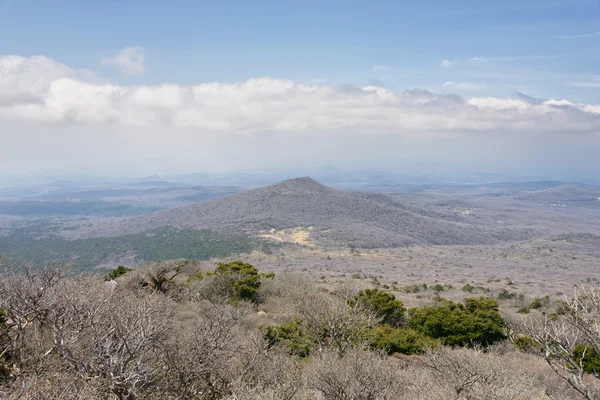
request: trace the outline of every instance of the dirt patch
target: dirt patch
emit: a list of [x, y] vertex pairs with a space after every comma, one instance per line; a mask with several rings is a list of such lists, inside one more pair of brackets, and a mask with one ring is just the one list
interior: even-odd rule
[[274, 240], [280, 242], [293, 243], [305, 246], [311, 247], [316, 246], [315, 242], [311, 240], [310, 235], [313, 227], [296, 227], [287, 229], [279, 230], [272, 229], [266, 232], [263, 232], [258, 235], [259, 237]]

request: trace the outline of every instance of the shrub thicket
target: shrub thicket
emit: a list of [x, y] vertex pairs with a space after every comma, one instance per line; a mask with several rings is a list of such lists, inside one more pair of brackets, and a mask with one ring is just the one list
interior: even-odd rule
[[481, 297], [465, 299], [465, 304], [455, 303], [451, 301], [442, 299], [436, 307], [427, 306], [423, 308], [413, 308], [409, 310], [408, 326], [416, 331], [432, 338], [439, 339], [442, 344], [452, 346], [488, 346], [506, 338], [504, 333], [503, 322], [498, 310], [499, 305], [495, 299]]
[[269, 347], [280, 345], [285, 346], [288, 350], [290, 354], [297, 356], [301, 358], [305, 358], [309, 356], [312, 349], [311, 340], [296, 319], [279, 325], [270, 325], [261, 327], [264, 333], [264, 337]]
[[227, 263], [219, 263], [213, 274], [217, 279], [222, 281], [224, 290], [232, 302], [237, 302], [243, 300], [253, 302], [257, 301], [256, 295], [261, 283], [261, 277], [268, 278], [274, 277], [274, 273], [264, 274], [259, 274], [258, 269], [248, 263], [237, 260]]
[[393, 328], [388, 325], [383, 325], [372, 330], [373, 338], [370, 343], [372, 348], [382, 350], [388, 353], [415, 354], [421, 354], [428, 350], [437, 347], [438, 342], [410, 328]]
[[361, 290], [354, 298], [349, 300], [350, 305], [357, 303], [364, 305], [374, 311], [378, 316], [382, 318], [382, 322], [391, 326], [396, 327], [400, 325], [403, 321], [406, 309], [401, 301], [396, 299], [393, 294], [374, 288], [376, 289], [371, 289]]

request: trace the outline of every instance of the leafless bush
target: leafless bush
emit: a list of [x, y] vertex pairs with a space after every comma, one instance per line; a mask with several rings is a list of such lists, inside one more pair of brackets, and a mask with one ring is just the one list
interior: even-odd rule
[[258, 291], [257, 295], [261, 303], [266, 303], [266, 307], [270, 306], [276, 309], [279, 313], [288, 314], [293, 314], [298, 312], [298, 306], [307, 295], [314, 292], [314, 286], [307, 281], [306, 277], [298, 274], [287, 273], [278, 274], [272, 279], [267, 279], [263, 281]]
[[[548, 363], [554, 372], [566, 381], [582, 396], [587, 399], [593, 399], [600, 398], [600, 386], [598, 380], [600, 376], [600, 371], [596, 371], [592, 374], [586, 374], [585, 365], [592, 352], [600, 355], [600, 291], [594, 287], [575, 287], [572, 298], [565, 297], [564, 309], [563, 315], [555, 316], [542, 315], [541, 317], [531, 317], [519, 327], [540, 346]], [[585, 345], [582, 353], [578, 355], [575, 350], [577, 345]]]
[[183, 259], [159, 261], [138, 265], [133, 269], [117, 278], [118, 286], [128, 291], [136, 291], [140, 288], [144, 288], [150, 291], [155, 291], [165, 294], [174, 299], [180, 299], [185, 296], [185, 285], [183, 285], [189, 277], [194, 275], [203, 269], [199, 264]]
[[363, 287], [354, 281], [349, 281], [345, 280], [337, 284], [333, 293], [336, 296], [346, 301], [354, 298], [359, 292]]
[[[224, 305], [229, 303], [231, 299], [234, 295], [230, 284], [230, 280], [231, 276], [222, 276], [224, 275], [217, 276], [213, 275], [204, 277], [201, 281], [195, 283], [193, 287], [193, 292], [190, 293], [190, 296], [197, 301], [207, 301], [216, 304], [220, 304]], [[236, 274], [232, 274], [233, 276], [240, 276]]]
[[469, 349], [450, 349], [442, 347], [434, 351], [430, 352], [423, 357], [423, 363], [428, 371], [422, 374], [413, 389], [415, 398], [430, 399], [461, 399], [500, 400], [525, 399], [541, 399], [548, 398], [536, 384], [535, 380], [527, 370], [518, 360], [492, 353]]
[[171, 260], [173, 261], [167, 261], [152, 263], [145, 266], [140, 271], [143, 277], [144, 285], [150, 287], [152, 290], [166, 294], [171, 291], [176, 287], [175, 283], [175, 279], [184, 272], [184, 267], [188, 265], [188, 261]]
[[266, 353], [266, 351], [260, 352], [255, 362], [241, 380], [236, 381], [232, 387], [232, 392], [228, 399], [235, 400], [281, 400], [304, 399], [309, 398], [304, 387], [303, 376], [303, 371], [298, 361], [290, 357], [287, 352], [276, 349], [272, 349]]
[[238, 362], [244, 354], [257, 352], [248, 333], [247, 320], [250, 310], [242, 304], [235, 307], [227, 304], [214, 304], [206, 301], [199, 304], [193, 305], [177, 318], [169, 343], [165, 346], [162, 356], [164, 361], [165, 375], [163, 386], [172, 393], [177, 393], [180, 399], [210, 398], [221, 398], [230, 392], [230, 387], [242, 368]]
[[8, 400], [77, 400], [81, 399], [92, 400], [101, 400], [106, 399], [106, 392], [96, 380], [83, 379], [72, 374], [66, 371], [57, 371], [46, 375], [42, 378], [36, 376], [28, 375], [21, 376], [15, 381], [4, 392], [0, 391], [0, 398]]
[[379, 323], [381, 319], [374, 314], [368, 307], [359, 302], [349, 305], [345, 299], [327, 294], [316, 294], [306, 297], [299, 306], [300, 324], [310, 336], [318, 353], [333, 349], [338, 355], [343, 355], [346, 350], [364, 341], [367, 328], [372, 327]]
[[6, 315], [7, 323], [10, 328], [6, 352], [10, 353], [12, 360], [18, 369], [29, 368], [37, 372], [43, 360], [51, 353], [53, 346], [48, 344], [45, 339], [48, 334], [41, 325], [40, 317], [51, 311], [57, 300], [57, 295], [60, 291], [60, 286], [65, 284], [65, 277], [68, 271], [68, 266], [64, 264], [50, 264], [36, 270], [27, 264], [18, 267], [10, 266], [3, 270], [0, 282], [0, 306]]
[[394, 364], [393, 359], [372, 352], [354, 348], [346, 352], [345, 356], [341, 359], [336, 353], [325, 352], [317, 356], [316, 360], [313, 362], [307, 385], [309, 389], [313, 390], [327, 400], [365, 400], [376, 399], [383, 400], [400, 398], [403, 384], [403, 379], [399, 369]]
[[169, 327], [169, 314], [173, 308], [165, 297], [158, 295], [115, 292], [101, 280], [88, 276], [81, 276], [69, 279], [64, 276], [64, 269], [50, 266], [34, 270], [26, 266], [21, 274], [15, 271], [6, 276], [0, 289], [1, 305], [11, 320], [11, 346], [20, 369], [32, 371], [38, 376], [54, 371], [66, 370], [83, 379], [93, 379], [119, 399], [133, 399], [145, 388], [151, 385], [159, 368], [154, 361], [156, 352]]

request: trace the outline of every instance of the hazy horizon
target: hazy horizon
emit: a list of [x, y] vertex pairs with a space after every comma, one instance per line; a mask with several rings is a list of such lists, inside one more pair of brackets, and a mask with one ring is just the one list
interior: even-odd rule
[[277, 183], [284, 180], [307, 176], [325, 184], [334, 185], [344, 183], [366, 188], [373, 180], [398, 185], [479, 185], [487, 183], [557, 181], [558, 182], [600, 185], [599, 172], [592, 170], [557, 170], [515, 169], [511, 171], [480, 170], [468, 165], [415, 164], [404, 168], [376, 168], [371, 166], [349, 165], [322, 165], [282, 168], [212, 170], [180, 170], [152, 169], [135, 171], [130, 169], [119, 172], [81, 169], [68, 171], [38, 171], [13, 174], [0, 173], [0, 188], [34, 186], [70, 182], [77, 185], [98, 185], [125, 184], [139, 182], [168, 182], [184, 184], [196, 184], [233, 185], [245, 187], [254, 187]]

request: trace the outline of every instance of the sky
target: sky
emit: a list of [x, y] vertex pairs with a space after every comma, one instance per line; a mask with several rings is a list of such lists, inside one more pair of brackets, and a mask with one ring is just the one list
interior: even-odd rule
[[416, 165], [468, 165], [477, 170], [518, 172], [543, 171], [600, 172], [600, 4], [599, 0], [491, 1], [323, 1], [53, 0], [0, 0], [0, 174], [102, 171], [108, 174], [141, 174], [254, 169], [325, 165], [350, 165], [401, 170]]

